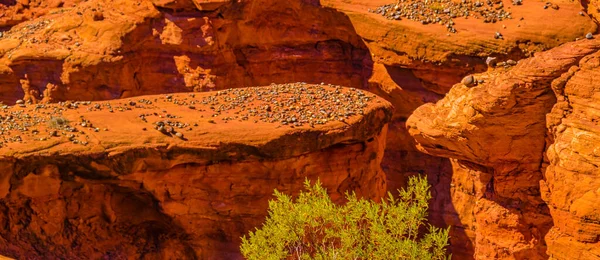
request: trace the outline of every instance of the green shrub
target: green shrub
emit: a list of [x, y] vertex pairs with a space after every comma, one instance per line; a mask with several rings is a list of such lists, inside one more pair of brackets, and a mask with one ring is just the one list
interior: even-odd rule
[[295, 203], [291, 197], [275, 190], [276, 199], [269, 202], [269, 215], [261, 228], [242, 237], [241, 252], [248, 259], [387, 259], [447, 259], [446, 250], [449, 229], [441, 229], [425, 224], [427, 213], [428, 201], [431, 197], [427, 181], [423, 178], [412, 177], [406, 190], [400, 190], [399, 198], [394, 198], [389, 192], [387, 199], [380, 203], [357, 198], [355, 194], [347, 194], [348, 202], [344, 205], [335, 205], [318, 181], [313, 187], [309, 181], [305, 182], [306, 191], [300, 193]]

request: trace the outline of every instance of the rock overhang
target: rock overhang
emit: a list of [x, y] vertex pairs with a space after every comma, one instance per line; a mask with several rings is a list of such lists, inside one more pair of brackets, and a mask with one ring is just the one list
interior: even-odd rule
[[82, 101], [51, 104], [18, 104], [14, 106], [4, 106], [0, 112], [3, 136], [3, 145], [0, 149], [0, 154], [4, 157], [22, 158], [33, 156], [63, 156], [87, 154], [101, 154], [114, 155], [147, 148], [174, 151], [187, 151], [193, 153], [203, 153], [207, 160], [239, 160], [243, 158], [289, 158], [338, 144], [363, 142], [377, 135], [391, 119], [392, 107], [388, 102], [366, 91], [329, 85], [311, 85], [299, 83], [250, 88], [230, 89], [216, 92], [171, 94], [146, 96], [117, 100], [90, 102]]

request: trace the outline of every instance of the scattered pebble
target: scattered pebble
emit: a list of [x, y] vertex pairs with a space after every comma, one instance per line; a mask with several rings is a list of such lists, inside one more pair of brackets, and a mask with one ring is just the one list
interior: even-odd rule
[[495, 32], [494, 38], [497, 39], [503, 39], [503, 35], [499, 32]]
[[476, 82], [473, 76], [474, 75], [468, 75], [462, 79], [461, 83], [468, 87], [470, 87], [474, 86]]
[[[352, 117], [364, 115], [368, 106], [376, 99], [376, 95], [354, 88], [344, 88], [332, 85], [312, 85], [304, 83], [276, 84], [266, 87], [229, 89], [201, 95], [167, 95], [150, 100], [143, 98], [97, 102], [81, 101], [73, 102], [69, 101], [50, 104], [30, 104], [25, 106], [23, 100], [16, 101], [16, 106], [0, 105], [0, 148], [11, 143], [21, 143], [35, 141], [47, 141], [64, 138], [74, 144], [85, 145], [90, 144], [90, 138], [86, 132], [98, 137], [96, 133], [112, 130], [86, 118], [86, 113], [101, 111], [120, 113], [134, 110], [142, 130], [153, 128], [163, 134], [185, 140], [186, 131], [194, 131], [198, 127], [207, 127], [207, 124], [218, 124], [232, 122], [265, 123], [274, 124], [276, 128], [283, 127], [297, 128], [302, 127], [314, 127], [335, 122], [347, 124]], [[187, 115], [197, 113], [197, 116], [188, 116], [184, 118], [175, 111], [171, 112], [160, 108], [160, 103], [170, 103], [179, 107]], [[76, 120], [69, 121], [63, 117], [68, 110], [77, 110], [81, 116]], [[68, 113], [72, 120], [73, 113]]]
[[497, 62], [497, 58], [495, 57], [487, 57], [486, 60], [486, 64], [487, 66], [492, 68], [496, 66]]
[[[445, 26], [449, 32], [456, 33], [455, 24], [453, 19], [461, 17], [479, 19], [486, 23], [494, 23], [508, 19], [512, 19], [512, 13], [504, 9], [503, 1], [499, 0], [463, 0], [459, 1], [445, 0], [401, 0], [396, 4], [390, 4], [378, 7], [374, 10], [370, 9], [369, 11], [383, 16], [390, 20], [397, 20], [406, 19], [419, 22], [425, 25], [430, 24], [439, 24]], [[523, 0], [514, 0], [512, 5], [521, 5]]]

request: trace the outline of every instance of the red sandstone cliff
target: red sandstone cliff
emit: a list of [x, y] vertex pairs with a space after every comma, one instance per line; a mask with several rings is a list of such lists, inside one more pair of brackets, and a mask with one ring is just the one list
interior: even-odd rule
[[[58, 8], [39, 18], [16, 25], [0, 39], [0, 101], [11, 103], [18, 99], [57, 101], [66, 100], [104, 100], [150, 94], [190, 91], [203, 91], [244, 86], [304, 81], [316, 83], [324, 82], [349, 86], [362, 86], [364, 81], [362, 64], [368, 53], [346, 16], [332, 9], [323, 8], [309, 1], [276, 1], [264, 0], [242, 1], [190, 1], [186, 6], [173, 6], [172, 3], [182, 4], [186, 1], [100, 0], [81, 3], [73, 7]], [[27, 79], [27, 88], [19, 81]], [[201, 10], [191, 7], [197, 5]]]
[[[335, 201], [340, 201], [346, 191], [352, 190], [363, 196], [375, 199], [381, 197], [385, 191], [385, 176], [380, 167], [385, 147], [385, 135], [392, 111], [390, 104], [371, 94], [360, 96], [362, 92], [339, 88], [303, 85], [292, 92], [285, 86], [243, 89], [211, 94], [151, 96], [97, 103], [72, 103], [7, 107], [0, 110], [3, 128], [13, 127], [3, 132], [4, 142], [0, 155], [0, 254], [21, 259], [50, 258], [81, 258], [224, 259], [238, 258], [240, 236], [263, 222], [274, 189], [293, 194], [302, 189], [304, 179], [320, 179]], [[331, 116], [323, 124], [283, 124], [277, 118], [281, 115], [298, 116], [299, 123], [305, 120], [302, 115], [317, 113], [324, 108]], [[349, 116], [350, 107], [334, 108], [327, 104], [343, 97], [353, 98], [357, 96], [365, 102], [358, 113]], [[60, 117], [70, 122], [53, 121], [51, 117]], [[322, 103], [318, 108], [307, 100]], [[286, 105], [293, 98], [298, 105]], [[18, 136], [21, 141], [5, 141]], [[158, 130], [158, 122], [162, 122], [164, 127]], [[277, 99], [282, 106], [274, 105]]]
[[516, 67], [506, 70], [502, 69], [475, 75], [475, 79], [483, 79], [485, 83], [471, 87], [461, 84], [455, 85], [448, 95], [436, 104], [423, 105], [408, 119], [409, 130], [422, 150], [430, 154], [451, 158], [454, 168], [451, 187], [453, 206], [459, 209], [455, 225], [471, 231], [467, 233], [475, 247], [475, 259], [501, 258], [506, 259], [543, 259], [549, 256], [556, 259], [594, 259], [600, 257], [598, 239], [599, 231], [595, 213], [598, 184], [594, 179], [600, 171], [594, 166], [595, 128], [593, 91], [597, 84], [592, 80], [600, 44], [599, 40], [586, 40], [564, 45], [522, 61]]
[[[429, 182], [433, 185], [433, 200], [430, 205], [430, 220], [439, 226], [452, 225], [451, 251], [456, 259], [471, 259], [475, 252], [475, 229], [471, 224], [475, 216], [469, 213], [476, 207], [474, 195], [485, 187], [476, 187], [471, 181], [476, 172], [460, 167], [459, 163], [421, 153], [415, 147], [415, 142], [406, 129], [406, 120], [418, 106], [443, 98], [453, 85], [467, 75], [486, 71], [485, 59], [489, 56], [497, 57], [499, 61], [519, 60], [537, 52], [547, 50], [578, 38], [582, 39], [585, 33], [596, 31], [597, 26], [588, 15], [580, 16], [579, 11], [586, 10], [594, 14], [596, 5], [569, 1], [554, 1], [561, 9], [547, 12], [535, 2], [527, 2], [520, 6], [513, 6], [512, 2], [504, 2], [516, 19], [508, 20], [488, 25], [476, 19], [456, 19], [457, 34], [449, 34], [442, 25], [424, 25], [410, 20], [392, 21], [366, 11], [395, 1], [377, 0], [323, 0], [323, 5], [333, 7], [347, 14], [357, 32], [364, 40], [373, 58], [372, 75], [368, 80], [368, 89], [394, 103], [395, 111], [388, 135], [388, 142], [383, 165], [388, 177], [388, 184], [392, 190], [403, 184], [405, 176], [413, 174], [427, 174]], [[490, 227], [488, 231], [496, 237], [523, 236], [516, 233], [505, 233], [493, 234], [501, 230]], [[492, 37], [497, 30], [504, 35], [505, 40], [497, 40]], [[542, 101], [539, 107], [547, 110], [548, 101]], [[542, 118], [545, 113], [539, 113], [536, 118]], [[538, 128], [545, 123], [541, 122], [536, 123]], [[541, 203], [538, 197], [534, 204]], [[536, 186], [535, 182], [525, 185]], [[543, 236], [538, 232], [537, 239]], [[459, 170], [466, 174], [457, 174]]]
[[[525, 4], [512, 10], [518, 18], [494, 25], [457, 19], [458, 34], [447, 36], [443, 27], [426, 26], [410, 21], [389, 21], [366, 10], [391, 2], [384, 0], [322, 0], [324, 6], [336, 8], [346, 14], [319, 6], [319, 1], [302, 0], [286, 1], [251, 0], [239, 1], [175, 1], [171, 0], [125, 1], [48, 1], [19, 0], [1, 4], [0, 31], [4, 31], [0, 41], [0, 100], [11, 103], [22, 98], [32, 101], [101, 100], [149, 94], [185, 91], [199, 91], [294, 81], [335, 83], [369, 90], [382, 96], [394, 105], [395, 111], [390, 127], [383, 164], [391, 190], [401, 186], [406, 175], [427, 174], [433, 186], [432, 221], [439, 225], [453, 224], [452, 252], [457, 258], [484, 257], [492, 255], [522, 258], [543, 255], [544, 242], [540, 239], [549, 227], [547, 209], [540, 203], [539, 188], [534, 183], [543, 178], [543, 167], [533, 167], [542, 157], [534, 151], [542, 149], [540, 129], [545, 115], [554, 102], [545, 91], [534, 104], [531, 93], [512, 92], [515, 96], [502, 98], [516, 102], [524, 97], [532, 103], [526, 105], [531, 128], [505, 131], [512, 121], [499, 123], [486, 130], [485, 137], [495, 141], [513, 139], [525, 148], [505, 148], [505, 153], [484, 151], [488, 141], [481, 141], [482, 148], [462, 155], [465, 151], [449, 154], [440, 149], [428, 150], [432, 154], [461, 159], [446, 160], [418, 152], [405, 126], [406, 120], [418, 106], [441, 99], [451, 86], [467, 74], [486, 70], [484, 60], [488, 55], [517, 60], [583, 36], [587, 31], [596, 31], [596, 24], [586, 15], [578, 15], [580, 9], [595, 14], [595, 3], [559, 1], [561, 9], [542, 12], [541, 6]], [[565, 234], [572, 234], [556, 225], [551, 231], [560, 247], [571, 242]], [[569, 202], [571, 190], [542, 185], [542, 193], [554, 188]], [[549, 208], [553, 214], [568, 214], [570, 205], [566, 202], [556, 209]], [[498, 181], [519, 183], [506, 190], [494, 188]], [[507, 214], [511, 219], [496, 226], [486, 226]], [[506, 40], [493, 40], [494, 31], [502, 31]], [[501, 244], [486, 246], [494, 238], [503, 238]], [[556, 78], [555, 72], [542, 71], [537, 74]], [[498, 75], [500, 79], [513, 80], [516, 75]], [[537, 207], [530, 214], [515, 209]], [[545, 68], [545, 62], [539, 60], [532, 65]], [[549, 79], [536, 79], [537, 84], [546, 85]], [[520, 114], [524, 111], [507, 109], [503, 112]], [[574, 246], [574, 251], [560, 253], [564, 255], [582, 252]], [[571, 163], [570, 157], [551, 156]], [[447, 143], [464, 141], [447, 137]], [[594, 241], [589, 234], [580, 241]], [[578, 222], [561, 222], [564, 227]], [[528, 230], [528, 225], [536, 227], [537, 231]], [[456, 98], [463, 92], [449, 94]], [[542, 90], [538, 85], [533, 92]]]
[[545, 173], [545, 179], [540, 183], [543, 199], [547, 201], [555, 224], [546, 237], [549, 255], [554, 259], [600, 259], [600, 171], [599, 167], [600, 163], [599, 155], [600, 127], [598, 111], [600, 84], [597, 80], [600, 75], [600, 53], [596, 52], [584, 57], [567, 72], [552, 82], [552, 88], [557, 98], [557, 102], [548, 116], [546, 121], [549, 132], [549, 145], [546, 152], [548, 163]]

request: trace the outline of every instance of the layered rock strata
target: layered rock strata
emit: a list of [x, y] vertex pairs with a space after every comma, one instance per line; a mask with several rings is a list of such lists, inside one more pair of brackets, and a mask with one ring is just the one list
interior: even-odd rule
[[[47, 105], [25, 105], [2, 108], [1, 113], [4, 144], [0, 152], [0, 254], [17, 258], [107, 258], [234, 259], [239, 257], [240, 236], [260, 225], [266, 216], [268, 203], [274, 189], [294, 195], [303, 187], [304, 179], [320, 179], [334, 200], [341, 202], [346, 191], [354, 191], [361, 196], [374, 199], [380, 198], [385, 191], [385, 176], [380, 167], [385, 147], [385, 134], [392, 111], [390, 104], [368, 92], [337, 87], [292, 84], [259, 88], [245, 88], [208, 94], [178, 94], [163, 96], [148, 96], [104, 102], [70, 102]], [[354, 106], [336, 106], [341, 100], [354, 102]]]
[[600, 155], [598, 145], [600, 138], [600, 114], [598, 93], [600, 93], [600, 84], [597, 80], [600, 75], [600, 53], [596, 52], [585, 57], [568, 71], [552, 82], [552, 87], [557, 98], [557, 102], [546, 120], [549, 132], [549, 146], [546, 152], [548, 162], [545, 174], [545, 179], [540, 183], [543, 199], [548, 202], [548, 206], [553, 217], [554, 225], [546, 237], [548, 245], [548, 253], [552, 259], [600, 259], [600, 253]]
[[[507, 259], [542, 259], [555, 253], [562, 246], [555, 246], [554, 234], [567, 226], [563, 215], [566, 204], [558, 204], [549, 193], [571, 202], [580, 197], [567, 195], [567, 191], [581, 191], [581, 197], [592, 188], [586, 189], [561, 183], [574, 176], [558, 169], [561, 161], [557, 155], [557, 147], [565, 147], [583, 153], [591, 153], [565, 141], [562, 134], [555, 135], [555, 143], [548, 148], [549, 168], [544, 162], [544, 153], [548, 144], [548, 130], [546, 126], [546, 115], [552, 110], [550, 123], [565, 122], [570, 114], [567, 97], [554, 95], [551, 84], [558, 93], [573, 72], [568, 70], [581, 60], [592, 61], [600, 47], [598, 40], [587, 40], [564, 45], [519, 62], [514, 68], [474, 75], [476, 80], [485, 82], [471, 88], [461, 84], [455, 85], [448, 95], [436, 104], [423, 105], [408, 119], [409, 131], [417, 141], [420, 149], [430, 154], [451, 158], [454, 166], [451, 188], [452, 212], [458, 209], [455, 221], [456, 228], [470, 230], [467, 234], [474, 246], [475, 258], [480, 259], [500, 258]], [[586, 242], [598, 242], [593, 238], [594, 229], [588, 229], [591, 236], [579, 236]], [[586, 168], [575, 167], [570, 170], [586, 172]], [[574, 231], [570, 225], [564, 232], [572, 235]], [[575, 152], [562, 153], [563, 160]], [[593, 182], [589, 181], [585, 183], [594, 186]], [[585, 106], [593, 104], [585, 101]], [[565, 134], [563, 125], [560, 129]]]
[[[512, 65], [505, 63], [510, 60], [517, 61], [576, 39], [584, 39], [585, 33], [597, 31], [597, 25], [589, 14], [596, 12], [592, 3], [563, 0], [552, 1], [559, 9], [543, 9], [544, 3], [526, 2], [518, 6], [511, 5], [513, 1], [503, 1], [513, 18], [495, 23], [485, 23], [478, 19], [454, 18], [456, 33], [449, 33], [446, 25], [432, 24], [424, 25], [417, 21], [403, 20], [388, 20], [380, 15], [367, 12], [381, 6], [397, 2], [388, 0], [322, 0], [323, 5], [335, 8], [347, 14], [359, 35], [364, 39], [372, 58], [368, 89], [390, 101], [395, 106], [394, 119], [390, 125], [387, 148], [382, 166], [388, 175], [388, 184], [391, 191], [403, 186], [407, 175], [424, 174], [433, 186], [432, 193], [434, 197], [430, 205], [430, 222], [439, 226], [454, 225], [451, 250], [456, 259], [471, 259], [474, 254], [474, 242], [467, 237], [474, 237], [474, 230], [463, 228], [457, 216], [474, 206], [463, 202], [454, 203], [452, 197], [456, 196], [451, 185], [453, 178], [457, 177], [453, 169], [461, 169], [455, 163], [451, 164], [448, 159], [421, 153], [416, 148], [416, 143], [407, 131], [406, 121], [416, 108], [424, 104], [442, 99], [452, 86], [468, 74], [484, 72], [489, 69], [486, 63], [486, 57], [495, 57], [499, 68]], [[502, 33], [504, 39], [493, 39], [496, 32]], [[428, 1], [414, 1], [423, 3]]]
[[[216, 90], [234, 87], [305, 81], [316, 83], [322, 82], [357, 87], [364, 86], [363, 61], [368, 55], [368, 51], [344, 14], [308, 1], [281, 1], [263, 0], [241, 1], [165, 1], [98, 0], [81, 3], [73, 7], [62, 7], [36, 19], [16, 25], [0, 37], [0, 101], [11, 104], [22, 98], [31, 101], [55, 102], [69, 100], [105, 100], [151, 94]], [[186, 4], [179, 8], [172, 3]]]

